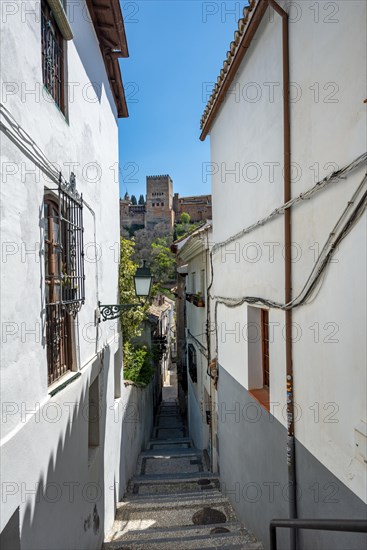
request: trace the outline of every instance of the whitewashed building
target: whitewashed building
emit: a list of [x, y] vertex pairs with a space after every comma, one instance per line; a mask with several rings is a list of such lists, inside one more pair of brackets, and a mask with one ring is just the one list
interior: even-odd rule
[[[365, 152], [366, 146], [366, 3], [361, 1], [309, 2], [288, 3], [281, 0], [252, 0], [243, 14], [201, 121], [202, 141], [210, 134], [211, 162], [203, 170], [212, 176], [213, 236], [210, 308], [216, 332], [216, 347], [209, 358], [218, 360], [218, 463], [223, 486], [241, 518], [268, 547], [270, 521], [274, 518], [366, 518], [366, 296]], [[364, 549], [367, 540], [363, 534], [300, 530], [297, 549]], [[285, 528], [278, 532], [282, 550], [296, 542]]]
[[185, 237], [180, 239], [174, 243], [172, 249], [176, 253], [178, 278], [182, 282], [177, 285], [177, 330], [178, 334], [184, 334], [184, 347], [178, 355], [179, 361], [184, 364], [187, 419], [190, 436], [196, 448], [206, 451], [213, 470], [216, 471], [216, 400], [215, 379], [209, 363], [210, 346], [214, 343], [210, 322], [207, 295], [207, 291], [210, 280], [210, 269], [209, 254], [212, 238], [212, 223], [208, 222], [201, 227]]
[[118, 118], [128, 116], [118, 60], [128, 55], [123, 19], [118, 0], [74, 0], [34, 0], [25, 2], [2, 2], [1, 33], [1, 214], [1, 325], [2, 329], [1, 362], [2, 421], [1, 434], [1, 546], [8, 549], [98, 549], [114, 519], [115, 508], [134, 469], [134, 461], [151, 429], [142, 422], [141, 407], [151, 408], [148, 394], [139, 397], [133, 388], [124, 388], [122, 377], [122, 356], [118, 319], [98, 323], [98, 304], [118, 304], [119, 218], [118, 152]]

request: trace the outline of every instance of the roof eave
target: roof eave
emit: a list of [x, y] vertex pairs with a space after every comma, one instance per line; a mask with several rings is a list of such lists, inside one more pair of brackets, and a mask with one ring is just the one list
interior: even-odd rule
[[[256, 5], [251, 16], [251, 18], [244, 32], [243, 33], [228, 70], [220, 84], [218, 90], [213, 99], [211, 109], [204, 122], [200, 136], [200, 140], [204, 141], [211, 129], [212, 125], [225, 98], [227, 92], [249, 48], [256, 31], [259, 26], [268, 7], [268, 0], [259, 0]], [[213, 96], [209, 99], [208, 106]]]
[[[124, 89], [118, 59], [128, 57], [129, 55], [123, 18], [120, 5], [119, 0], [104, 0], [104, 4], [99, 0], [86, 0], [88, 8], [91, 18], [99, 43], [114, 100], [116, 105], [118, 118], [124, 118], [128, 117], [128, 111]], [[104, 20], [110, 18], [109, 23]]]

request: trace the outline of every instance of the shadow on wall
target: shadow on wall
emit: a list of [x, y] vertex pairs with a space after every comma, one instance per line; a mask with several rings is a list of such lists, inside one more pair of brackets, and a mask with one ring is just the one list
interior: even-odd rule
[[120, 456], [128, 458], [120, 461], [120, 469], [119, 471], [120, 479], [118, 501], [123, 498], [128, 482], [135, 473], [137, 460], [141, 451], [145, 449], [153, 431], [153, 381], [145, 388], [141, 388], [137, 386], [133, 385], [124, 386], [123, 395], [125, 404], [124, 417], [121, 428], [121, 437]]
[[[91, 383], [86, 381], [76, 397], [74, 382], [59, 393], [64, 398], [58, 403], [67, 404], [70, 415], [67, 425], [63, 430], [58, 429], [55, 437], [55, 422], [50, 417], [56, 414], [56, 407], [48, 407], [49, 421], [44, 429], [37, 429], [36, 438], [28, 433], [22, 438], [25, 465], [28, 459], [34, 464], [42, 464], [42, 448], [52, 447], [52, 440], [55, 438], [54, 450], [48, 462], [47, 471], [39, 476], [37, 483], [25, 481], [22, 488], [22, 502], [26, 502], [22, 524], [19, 530], [19, 507], [14, 513], [1, 535], [1, 542], [8, 541], [0, 547], [9, 550], [93, 550], [101, 547], [105, 534], [111, 527], [117, 502], [122, 499], [129, 479], [134, 475], [138, 456], [150, 438], [153, 425], [153, 407], [152, 384], [143, 389], [135, 386], [121, 386], [121, 397], [117, 399], [110, 395], [107, 402], [107, 391], [113, 391], [114, 384], [110, 378], [116, 375], [109, 348], [104, 348], [104, 357], [98, 359], [98, 368], [91, 368]], [[107, 456], [115, 452], [116, 461], [111, 472], [106, 471]], [[98, 385], [99, 415], [95, 415], [96, 381]], [[111, 430], [116, 422], [120, 425]], [[105, 517], [106, 509], [109, 516]]]
[[[49, 461], [46, 475], [40, 476], [37, 486], [24, 488], [29, 494], [34, 494], [32, 505], [28, 502], [23, 518], [21, 534], [21, 549], [28, 550], [73, 549], [77, 547], [81, 550], [99, 548], [103, 540], [105, 523], [104, 456], [106, 425], [106, 407], [101, 407], [98, 415], [91, 401], [89, 386], [85, 386], [82, 390], [78, 402], [68, 404], [74, 407], [73, 415], [69, 420], [63, 437], [59, 438], [57, 446]], [[107, 377], [98, 375], [100, 403], [104, 405], [106, 402]], [[92, 446], [90, 440], [91, 424], [99, 425], [99, 445]], [[31, 441], [28, 449], [24, 449], [25, 455], [35, 453], [34, 463], [37, 463], [37, 453], [40, 452], [36, 441]], [[110, 350], [105, 348], [104, 361], [109, 364]], [[54, 424], [49, 422], [50, 439]], [[64, 405], [68, 400], [65, 393]], [[23, 492], [22, 498], [26, 498], [27, 494]]]

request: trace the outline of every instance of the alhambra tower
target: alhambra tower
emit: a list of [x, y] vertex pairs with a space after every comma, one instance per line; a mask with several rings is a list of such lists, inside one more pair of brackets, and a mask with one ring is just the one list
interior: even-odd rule
[[174, 222], [173, 199], [173, 183], [169, 175], [160, 175], [156, 176], [147, 176], [146, 181], [146, 209], [145, 226], [148, 228], [154, 227], [157, 223], [167, 223], [172, 229]]

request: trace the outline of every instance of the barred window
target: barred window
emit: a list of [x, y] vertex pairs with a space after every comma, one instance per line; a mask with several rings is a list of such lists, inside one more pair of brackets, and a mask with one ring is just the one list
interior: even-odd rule
[[82, 199], [77, 199], [62, 189], [60, 184], [58, 197], [46, 193], [44, 201], [45, 231], [45, 255], [46, 313], [46, 334], [48, 369], [48, 380], [49, 384], [53, 383], [68, 371], [72, 369], [73, 351], [73, 341], [71, 316], [75, 317], [84, 302], [84, 287], [85, 283], [84, 268]]
[[44, 85], [55, 101], [61, 111], [65, 114], [65, 95], [64, 91], [65, 87], [64, 76], [64, 39], [59, 29], [53, 14], [46, 0], [41, 0], [41, 23], [42, 45], [42, 61], [43, 81]]

